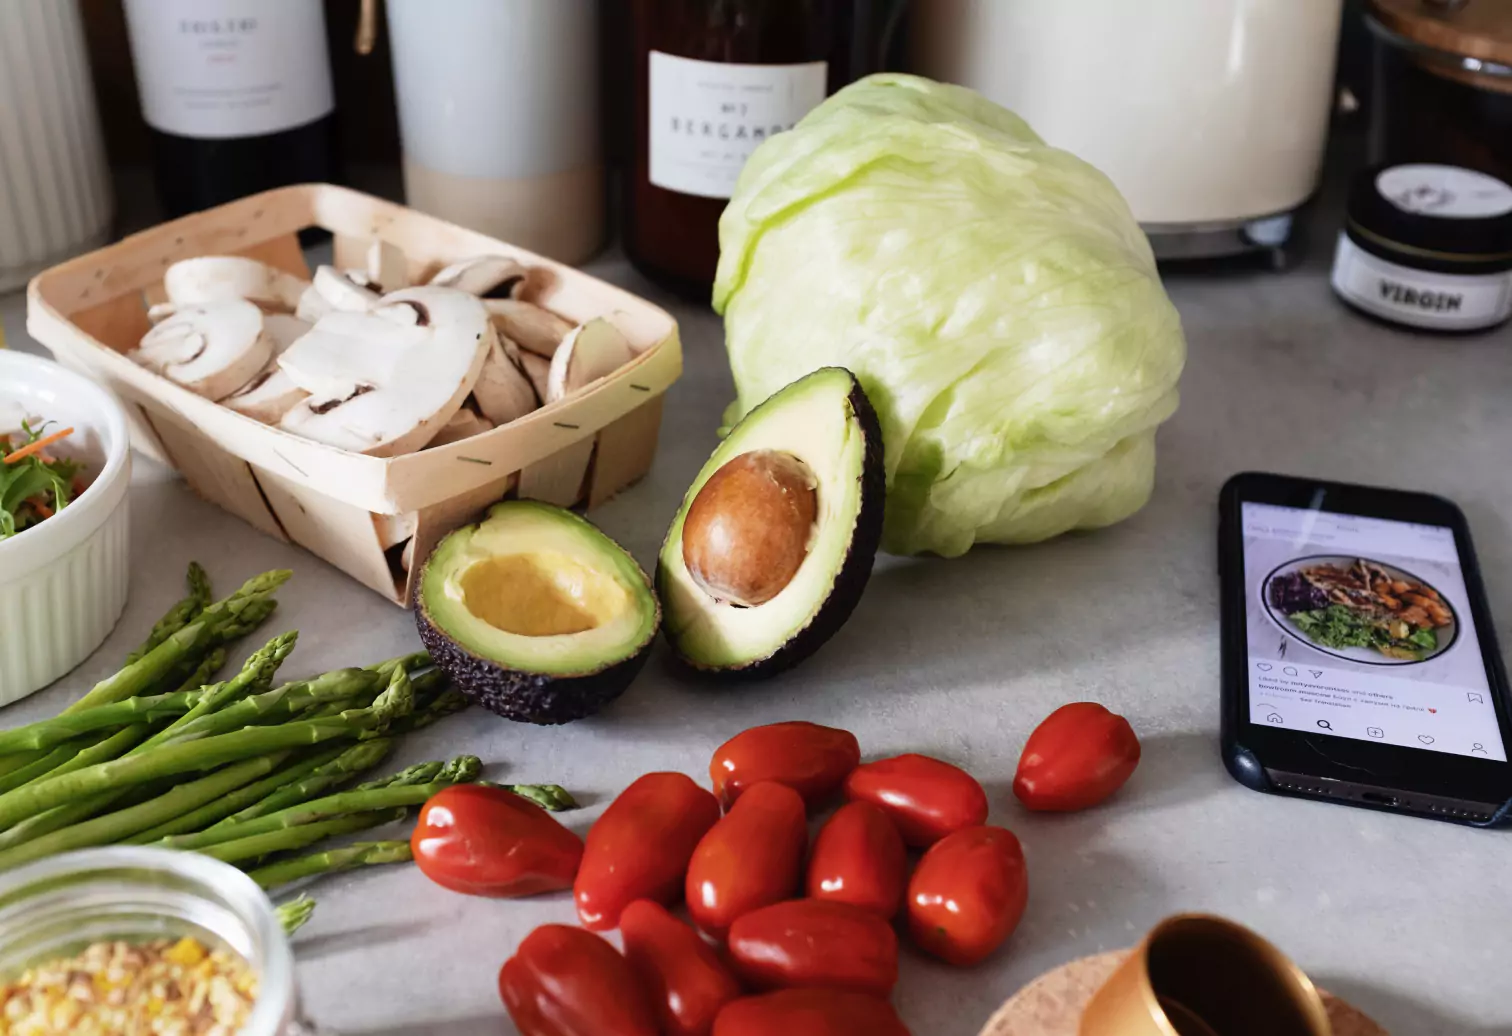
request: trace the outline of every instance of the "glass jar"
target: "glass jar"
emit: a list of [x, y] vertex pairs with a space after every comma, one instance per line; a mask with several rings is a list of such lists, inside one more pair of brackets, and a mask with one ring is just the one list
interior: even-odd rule
[[223, 948], [242, 956], [259, 978], [259, 991], [250, 1020], [237, 1036], [314, 1036], [317, 1031], [298, 1021], [292, 952], [268, 898], [250, 878], [232, 866], [199, 854], [148, 848], [118, 847], [63, 854], [0, 875], [0, 979], [11, 980], [29, 966], [77, 954], [93, 943], [118, 940], [132, 942], [190, 936], [209, 946]]

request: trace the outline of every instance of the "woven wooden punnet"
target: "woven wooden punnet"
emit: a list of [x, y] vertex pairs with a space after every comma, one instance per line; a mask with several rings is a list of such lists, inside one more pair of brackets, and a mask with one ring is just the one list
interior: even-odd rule
[[[164, 224], [48, 270], [31, 281], [28, 293], [28, 331], [66, 365], [108, 385], [127, 406], [135, 448], [176, 468], [197, 493], [269, 535], [299, 544], [396, 603], [408, 603], [421, 562], [445, 533], [478, 517], [488, 505], [511, 493], [568, 506], [595, 506], [647, 472], [655, 451], [664, 393], [682, 371], [677, 323], [663, 309], [569, 267], [379, 198], [331, 185], [303, 185], [270, 191]], [[500, 254], [549, 271], [549, 282], [537, 301], [574, 323], [609, 315], [638, 350], [635, 360], [585, 390], [488, 432], [445, 446], [387, 459], [355, 454], [298, 437], [233, 412], [135, 364], [125, 357], [148, 329], [147, 306], [161, 300], [162, 272], [176, 260], [205, 255], [245, 254], [306, 278], [310, 275], [296, 234], [313, 226], [333, 233], [335, 266], [360, 268], [372, 240], [391, 242], [404, 252], [412, 281], [421, 284], [444, 265], [472, 256]], [[408, 538], [414, 537], [411, 573], [399, 563]]]

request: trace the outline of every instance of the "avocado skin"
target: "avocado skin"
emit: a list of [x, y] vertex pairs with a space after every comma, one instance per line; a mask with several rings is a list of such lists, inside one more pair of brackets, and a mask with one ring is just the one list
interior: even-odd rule
[[[857, 381], [847, 398], [861, 428], [865, 443], [860, 490], [861, 502], [852, 539], [829, 596], [809, 623], [768, 657], [737, 667], [702, 666], [682, 656], [670, 634], [666, 634], [679, 664], [688, 671], [727, 682], [744, 682], [765, 679], [791, 668], [812, 655], [844, 625], [859, 602], [869, 580], [882, 537], [886, 484], [882, 436], [876, 411]], [[665, 596], [663, 565], [658, 561], [655, 583], [659, 594]]]
[[422, 605], [416, 607], [418, 632], [433, 661], [449, 675], [459, 690], [466, 698], [504, 718], [541, 725], [558, 725], [590, 716], [621, 695], [646, 663], [655, 632], [633, 656], [601, 670], [577, 676], [558, 676], [511, 670], [468, 651], [431, 622]]

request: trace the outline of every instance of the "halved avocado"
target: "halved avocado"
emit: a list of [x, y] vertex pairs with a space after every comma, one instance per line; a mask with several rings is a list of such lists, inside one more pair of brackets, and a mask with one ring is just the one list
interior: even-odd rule
[[711, 455], [688, 491], [659, 554], [656, 584], [665, 612], [664, 632], [680, 658], [693, 668], [734, 676], [764, 677], [788, 668], [812, 654], [844, 624], [857, 604], [869, 578], [881, 537], [885, 487], [881, 434], [875, 412], [855, 376], [843, 368], [822, 368], [787, 386], [750, 412]]
[[433, 658], [468, 697], [505, 718], [540, 724], [559, 724], [590, 715], [621, 694], [643, 666], [660, 623], [660, 610], [646, 574], [626, 551], [589, 522], [570, 511], [535, 501], [517, 500], [495, 504], [481, 524], [460, 528], [444, 538], [425, 564], [417, 590], [415, 610], [420, 636]]

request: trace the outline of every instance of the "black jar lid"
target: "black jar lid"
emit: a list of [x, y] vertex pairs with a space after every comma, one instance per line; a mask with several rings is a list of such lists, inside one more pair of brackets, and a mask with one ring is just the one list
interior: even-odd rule
[[1349, 236], [1364, 248], [1415, 268], [1471, 274], [1512, 269], [1512, 187], [1487, 173], [1442, 164], [1414, 163], [1371, 167], [1356, 176], [1350, 193], [1347, 215]]

